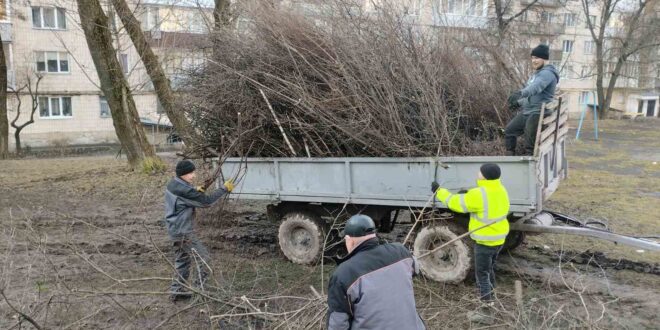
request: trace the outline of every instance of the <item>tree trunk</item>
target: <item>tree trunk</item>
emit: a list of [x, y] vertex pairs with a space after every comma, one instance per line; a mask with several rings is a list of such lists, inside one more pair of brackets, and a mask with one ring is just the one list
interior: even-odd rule
[[8, 71], [4, 54], [4, 46], [0, 35], [0, 159], [7, 159], [9, 152], [8, 146], [9, 126], [7, 107], [7, 89], [8, 77], [7, 75]]
[[230, 15], [229, 10], [230, 4], [230, 0], [215, 0], [215, 5], [213, 14], [214, 20], [215, 29], [218, 30], [228, 26], [230, 22]]
[[16, 151], [15, 149], [16, 155], [21, 155], [22, 153], [22, 148], [20, 136], [20, 132], [22, 131], [23, 127], [19, 127], [17, 128], [16, 128], [14, 133], [15, 145]]
[[123, 149], [126, 153], [130, 167], [137, 170], [146, 158], [156, 158], [154, 148], [149, 144], [145, 134], [128, 84], [125, 78], [115, 50], [113, 46], [108, 17], [104, 13], [98, 0], [77, 0], [78, 10], [83, 31], [101, 84], [101, 88], [108, 102], [110, 109], [116, 133]]
[[596, 41], [596, 62], [597, 68], [596, 81], [596, 85], [599, 111], [600, 117], [603, 118], [605, 114], [606, 110], [604, 109], [605, 103], [605, 95], [606, 91], [603, 85], [604, 81], [605, 70], [604, 65], [604, 54], [603, 45], [600, 41]]
[[136, 19], [125, 0], [112, 0], [113, 5], [126, 30], [138, 52], [149, 76], [154, 85], [157, 96], [175, 130], [188, 146], [193, 146], [194, 141], [199, 141], [193, 129], [181, 108], [176, 103], [174, 93], [158, 59], [148, 42], [141, 28], [140, 22]]

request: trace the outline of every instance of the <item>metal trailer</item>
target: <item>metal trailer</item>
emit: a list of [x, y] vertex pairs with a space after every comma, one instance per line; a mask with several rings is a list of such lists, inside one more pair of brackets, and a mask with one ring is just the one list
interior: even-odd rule
[[[534, 156], [383, 158], [231, 158], [223, 162], [221, 171], [227, 175], [241, 171], [245, 173], [230, 198], [268, 201], [267, 213], [270, 220], [281, 221], [278, 236], [280, 248], [287, 258], [298, 264], [313, 264], [330, 247], [341, 241], [338, 233], [348, 215], [359, 213], [370, 215], [374, 220], [380, 232], [390, 232], [398, 221], [400, 211], [407, 210], [415, 220], [421, 219], [414, 236], [413, 253], [418, 256], [445, 242], [454, 239], [467, 231], [468, 215], [453, 213], [432, 198], [430, 183], [434, 181], [454, 192], [475, 186], [479, 167], [484, 163], [497, 163], [502, 169], [502, 182], [509, 192], [511, 212], [508, 218], [511, 224], [511, 231], [505, 244], [505, 249], [513, 249], [522, 242], [526, 233], [560, 233], [594, 237], [649, 250], [660, 251], [660, 243], [612, 233], [601, 223], [584, 223], [565, 215], [543, 210], [543, 204], [557, 188], [568, 173], [566, 153], [567, 116], [559, 100], [554, 109], [561, 109], [544, 118], [543, 125], [539, 125]], [[473, 263], [469, 238], [464, 238], [419, 260], [422, 272], [431, 279], [446, 282], [458, 282], [464, 279]]]

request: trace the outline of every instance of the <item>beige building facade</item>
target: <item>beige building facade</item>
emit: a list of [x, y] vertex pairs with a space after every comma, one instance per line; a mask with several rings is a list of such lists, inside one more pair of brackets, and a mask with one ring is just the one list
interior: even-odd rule
[[[33, 98], [37, 100], [33, 124], [27, 126], [21, 133], [22, 147], [33, 148], [71, 145], [118, 144], [108, 105], [99, 88], [99, 80], [79, 20], [75, 0], [54, 0], [0, 1], [5, 9], [0, 24], [9, 73], [8, 114], [10, 122], [16, 117], [20, 97], [20, 115], [16, 123], [20, 125], [30, 119]], [[179, 1], [156, 1], [142, 0], [134, 12], [140, 20], [150, 42], [162, 61], [175, 86], [186, 69], [200, 64], [199, 44], [201, 37], [208, 32], [208, 20], [211, 16], [211, 9]], [[177, 140], [171, 134], [171, 126], [158, 101], [139, 56], [128, 37], [121, 32], [121, 24], [109, 5], [102, 1], [114, 23], [115, 43], [120, 63], [132, 89], [135, 102], [149, 140], [156, 145], [167, 144]], [[10, 127], [10, 148], [14, 148], [13, 137], [14, 129]]]
[[[16, 124], [21, 124], [29, 120], [33, 95], [38, 100], [33, 123], [25, 128], [21, 135], [23, 146], [35, 148], [53, 146], [117, 143], [109, 109], [99, 88], [99, 82], [79, 20], [75, 0], [0, 0], [0, 27], [9, 73], [9, 122], [15, 118], [17, 106], [16, 89], [23, 105]], [[560, 87], [574, 117], [594, 102], [596, 86], [595, 49], [580, 2], [576, 0], [539, 0], [527, 13], [517, 18], [516, 23], [529, 48], [543, 42], [551, 46], [551, 62], [559, 68], [561, 73]], [[180, 86], [186, 73], [205, 63], [204, 44], [212, 23], [213, 0], [129, 0], [150, 43], [158, 55], [175, 88]], [[155, 144], [171, 143], [171, 127], [158, 102], [151, 83], [129, 38], [121, 32], [121, 24], [108, 3], [102, 0], [102, 4], [113, 19], [119, 60], [132, 87], [135, 101], [151, 142]], [[447, 27], [465, 29], [486, 28], [493, 24], [494, 8], [491, 0], [401, 0], [398, 4], [408, 23], [432, 28], [440, 32]], [[634, 116], [660, 117], [660, 68], [658, 61], [660, 50], [656, 47], [629, 62], [623, 72], [629, 78], [619, 77], [611, 107]], [[316, 15], [323, 12], [324, 1], [305, 1], [285, 0], [281, 4], [309, 15]], [[355, 5], [368, 13], [376, 11], [379, 1], [357, 0]], [[528, 5], [532, 0], [517, 0], [516, 8]], [[31, 83], [32, 95], [26, 91], [28, 79]], [[39, 78], [38, 93], [34, 93]], [[10, 128], [10, 140], [15, 129]]]

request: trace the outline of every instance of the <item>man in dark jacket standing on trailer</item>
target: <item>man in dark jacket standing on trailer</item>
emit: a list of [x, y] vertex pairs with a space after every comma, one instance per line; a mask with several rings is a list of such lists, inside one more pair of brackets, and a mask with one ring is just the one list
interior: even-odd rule
[[508, 100], [511, 109], [516, 110], [520, 109], [520, 112], [510, 121], [505, 129], [505, 144], [508, 155], [514, 156], [516, 152], [516, 141], [518, 136], [525, 135], [525, 150], [528, 155], [533, 154], [540, 114], [542, 104], [551, 102], [554, 98], [555, 90], [559, 80], [559, 75], [555, 66], [549, 63], [549, 46], [542, 44], [534, 48], [531, 53], [531, 62], [534, 69], [536, 70], [534, 74], [527, 82], [526, 87], [511, 94]]
[[481, 166], [478, 174], [477, 187], [470, 189], [465, 193], [452, 193], [448, 190], [440, 187], [438, 183], [432, 182], [431, 187], [438, 201], [442, 202], [451, 210], [458, 213], [469, 213], [470, 217], [468, 230], [472, 232], [470, 236], [475, 242], [474, 248], [475, 268], [476, 279], [482, 305], [478, 310], [467, 315], [470, 321], [478, 323], [490, 324], [494, 321], [491, 314], [493, 305], [495, 282], [495, 273], [494, 269], [497, 257], [502, 248], [509, 231], [509, 224], [507, 218], [510, 207], [508, 192], [500, 182], [501, 170], [497, 164], [488, 163]]
[[195, 285], [202, 290], [209, 273], [209, 252], [193, 233], [193, 221], [195, 217], [195, 208], [208, 207], [215, 203], [224, 195], [231, 192], [234, 187], [232, 180], [225, 182], [223, 187], [207, 195], [202, 188], [193, 186], [193, 181], [195, 177], [195, 165], [189, 160], [182, 160], [176, 164], [176, 177], [172, 178], [166, 187], [165, 196], [165, 219], [169, 236], [173, 243], [175, 251], [175, 263], [176, 273], [170, 289], [170, 300], [175, 301], [188, 298], [192, 295], [185, 288], [190, 273], [190, 269], [193, 259], [198, 266], [198, 276], [195, 280]]
[[347, 221], [343, 234], [348, 254], [341, 262], [330, 278], [328, 289], [328, 313], [327, 326], [329, 330], [360, 329], [425, 329], [424, 324], [417, 312], [414, 296], [412, 278], [418, 272], [415, 261], [409, 250], [400, 244], [381, 244], [376, 236], [376, 228], [372, 219], [365, 215], [354, 215]]

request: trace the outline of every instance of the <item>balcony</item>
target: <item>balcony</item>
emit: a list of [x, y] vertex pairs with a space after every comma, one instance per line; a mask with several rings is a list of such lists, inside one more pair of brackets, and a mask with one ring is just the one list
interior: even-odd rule
[[168, 32], [157, 30], [151, 31], [144, 31], [145, 37], [150, 46], [156, 48], [177, 48], [188, 49], [190, 48], [195, 49], [209, 46], [208, 35], [203, 34], [184, 32]]
[[[537, 6], [547, 7], [552, 8], [557, 8], [562, 6], [565, 4], [566, 0], [539, 0], [534, 4]], [[524, 5], [528, 5], [535, 1], [533, 0], [521, 0], [521, 4]]]
[[525, 22], [520, 22], [519, 27], [520, 32], [524, 34], [534, 35], [538, 35], [553, 36], [564, 34], [565, 28], [563, 24], [559, 23]]
[[489, 18], [482, 16], [472, 16], [453, 14], [435, 14], [433, 17], [433, 26], [445, 27], [468, 28], [480, 29], [487, 28], [489, 24]]

